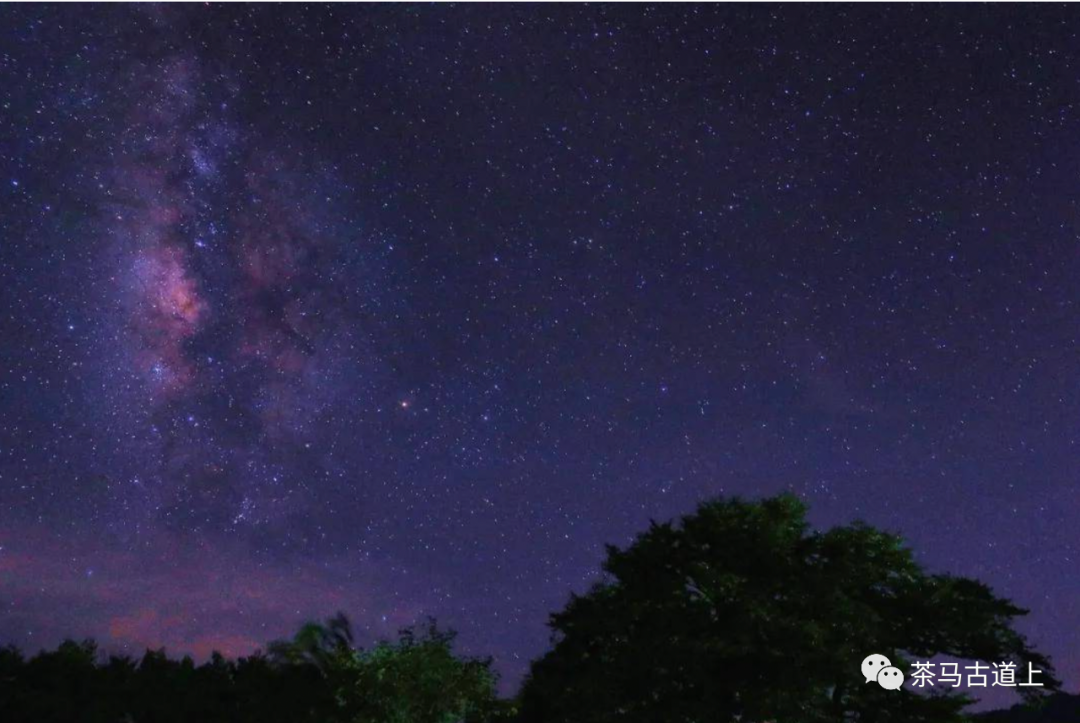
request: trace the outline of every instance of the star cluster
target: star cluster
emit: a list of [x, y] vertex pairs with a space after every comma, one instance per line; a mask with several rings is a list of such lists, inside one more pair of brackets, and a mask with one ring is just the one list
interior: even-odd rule
[[248, 6], [5, 6], [0, 34], [0, 639], [32, 648], [90, 634], [113, 648], [245, 653], [311, 618], [346, 610], [369, 639], [431, 614], [461, 632], [465, 649], [494, 655], [511, 688], [546, 643], [545, 616], [595, 579], [605, 543], [624, 543], [650, 520], [680, 514], [708, 495], [798, 493], [822, 525], [860, 518], [903, 534], [930, 568], [978, 576], [1034, 612], [1025, 625], [1072, 685], [1080, 648], [1074, 585], [1077, 548], [1077, 275], [1078, 21], [1064, 8], [716, 6]]

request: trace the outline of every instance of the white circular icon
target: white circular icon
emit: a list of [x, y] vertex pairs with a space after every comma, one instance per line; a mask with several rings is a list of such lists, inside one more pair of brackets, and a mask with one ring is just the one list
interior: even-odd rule
[[882, 669], [878, 672], [877, 681], [883, 689], [892, 690], [896, 690], [900, 688], [904, 681], [904, 675], [898, 668], [889, 666]]
[[878, 654], [872, 654], [864, 659], [861, 665], [861, 671], [867, 683], [877, 680], [877, 676], [882, 669], [890, 667], [892, 665], [890, 660], [885, 656]]

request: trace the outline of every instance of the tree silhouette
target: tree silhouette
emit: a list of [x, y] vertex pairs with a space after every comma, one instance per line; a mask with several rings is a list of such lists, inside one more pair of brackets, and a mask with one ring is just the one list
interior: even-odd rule
[[[715, 500], [676, 523], [654, 524], [625, 549], [608, 548], [604, 580], [551, 618], [555, 646], [534, 665], [515, 704], [498, 699], [490, 660], [456, 655], [453, 634], [428, 624], [366, 649], [358, 647], [345, 615], [303, 626], [291, 640], [273, 642], [266, 653], [229, 660], [216, 653], [203, 664], [150, 649], [140, 658], [102, 655], [93, 641], [70, 642], [28, 658], [13, 647], [0, 648], [0, 723], [488, 723], [502, 719], [527, 723], [683, 723], [706, 721], [809, 723], [954, 723], [969, 699], [955, 692], [888, 691], [860, 676], [861, 660], [872, 653], [882, 654], [907, 673], [911, 662], [939, 655], [1037, 667], [1047, 688], [1019, 688], [1029, 700], [1059, 686], [1046, 658], [1035, 652], [1012, 626], [1024, 611], [973, 579], [925, 572], [899, 538], [859, 523], [818, 533], [807, 526], [805, 506], [791, 496], [756, 501]], [[1056, 712], [1075, 709], [1075, 700], [1057, 695], [1044, 710], [1017, 709], [985, 720], [1060, 722]]]
[[1011, 625], [1024, 611], [974, 579], [925, 573], [899, 538], [860, 524], [813, 533], [806, 522], [804, 505], [791, 495], [758, 501], [722, 500], [707, 502], [677, 524], [654, 524], [627, 549], [608, 548], [606, 579], [551, 618], [555, 647], [534, 665], [521, 695], [523, 722], [574, 723], [609, 721], [781, 721], [795, 723], [853, 720], [875, 723], [963, 720], [960, 711], [970, 699], [954, 692], [925, 695], [906, 690], [888, 691], [860, 676], [860, 663], [868, 654], [881, 653], [906, 672], [911, 660], [941, 655], [1037, 667], [1050, 691], [1058, 686], [1046, 659], [1031, 649]]
[[432, 620], [419, 634], [412, 630], [404, 631], [397, 644], [383, 643], [355, 657], [356, 676], [352, 683], [352, 695], [345, 697], [357, 723], [473, 723], [490, 720], [504, 712], [505, 708], [496, 697], [495, 688], [496, 679], [489, 659], [458, 659], [452, 652], [455, 634], [438, 630]]
[[413, 628], [402, 630], [396, 643], [383, 642], [368, 650], [353, 649], [353, 633], [347, 618], [340, 613], [325, 624], [308, 623], [291, 640], [276, 642], [270, 645], [271, 658], [287, 665], [308, 666], [317, 670], [328, 683], [338, 704], [337, 719], [354, 723], [470, 723], [489, 719], [505, 711], [495, 692], [496, 678], [489, 659], [459, 658], [453, 654], [454, 632], [440, 631], [432, 619], [419, 633]]
[[355, 648], [349, 621], [340, 614], [324, 624], [307, 624], [291, 640], [272, 643], [268, 655], [256, 654], [233, 662], [216, 653], [201, 666], [188, 658], [170, 659], [163, 650], [149, 650], [138, 660], [114, 656], [103, 661], [94, 642], [64, 642], [55, 650], [26, 659], [16, 648], [0, 648], [0, 721], [7, 723], [309, 723], [481, 723], [502, 714], [506, 707], [495, 696], [495, 678], [490, 661], [459, 657], [452, 652], [454, 633], [440, 631], [432, 621], [421, 633], [405, 629], [396, 642], [383, 642], [368, 650]]
[[348, 618], [340, 612], [323, 624], [312, 622], [304, 624], [290, 641], [276, 641], [270, 644], [269, 651], [271, 658], [280, 664], [293, 665], [311, 665], [326, 674], [343, 665], [353, 654], [354, 638]]

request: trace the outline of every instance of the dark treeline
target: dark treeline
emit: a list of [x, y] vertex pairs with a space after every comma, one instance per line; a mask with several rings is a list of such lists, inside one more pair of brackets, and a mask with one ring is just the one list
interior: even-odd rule
[[625, 549], [610, 548], [600, 582], [551, 617], [552, 650], [535, 662], [518, 696], [500, 700], [491, 661], [454, 654], [454, 636], [432, 623], [371, 647], [357, 646], [345, 616], [303, 627], [292, 639], [270, 644], [265, 652], [229, 661], [218, 654], [201, 664], [150, 650], [139, 659], [101, 654], [93, 642], [70, 642], [28, 658], [12, 647], [0, 650], [0, 722], [171, 723], [175, 722], [468, 723], [487, 721], [551, 723], [747, 721], [901, 723], [951, 723], [967, 720], [964, 710], [971, 700], [960, 692], [926, 696], [909, 690], [889, 691], [861, 679], [860, 662], [870, 652], [883, 654], [906, 673], [912, 661], [939, 655], [1031, 665], [1043, 671], [1046, 688], [1024, 688], [1029, 704], [993, 720], [1056, 722], [1051, 711], [1068, 705], [1060, 694], [1039, 712], [1039, 697], [1059, 687], [1049, 663], [1015, 631], [1014, 621], [1026, 612], [976, 580], [925, 572], [899, 538], [858, 523], [818, 533], [807, 525], [805, 507], [795, 498], [784, 496], [754, 502], [716, 499], [676, 523], [654, 524]]
[[150, 723], [303, 722], [366, 721], [486, 721], [498, 719], [508, 706], [495, 697], [495, 678], [490, 661], [457, 657], [452, 652], [453, 635], [438, 630], [433, 623], [421, 632], [404, 630], [397, 641], [362, 650], [354, 647], [350, 627], [342, 615], [324, 625], [308, 624], [292, 640], [273, 643], [268, 651], [230, 661], [218, 654], [199, 666], [191, 658], [171, 659], [162, 650], [148, 651], [140, 658], [100, 655], [94, 642], [68, 642], [26, 660], [15, 648], [0, 649], [0, 721], [85, 721], [89, 723], [143, 722]]
[[119, 721], [292, 721], [321, 720], [334, 708], [332, 691], [318, 672], [300, 667], [280, 667], [262, 655], [230, 661], [215, 654], [209, 662], [196, 666], [190, 658], [176, 660], [166, 657], [164, 651], [149, 651], [139, 659], [112, 656], [100, 661], [94, 642], [77, 643], [68, 641], [54, 651], [43, 652], [25, 661], [15, 649], [0, 650], [0, 708], [4, 720], [35, 721], [82, 721], [108, 723]]

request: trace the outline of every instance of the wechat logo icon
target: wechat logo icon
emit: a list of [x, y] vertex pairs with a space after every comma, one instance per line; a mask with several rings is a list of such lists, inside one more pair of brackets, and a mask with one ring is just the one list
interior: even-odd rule
[[904, 682], [903, 672], [893, 666], [888, 658], [879, 654], [873, 654], [862, 660], [861, 671], [867, 683], [875, 681], [883, 688], [889, 690], [898, 690]]

